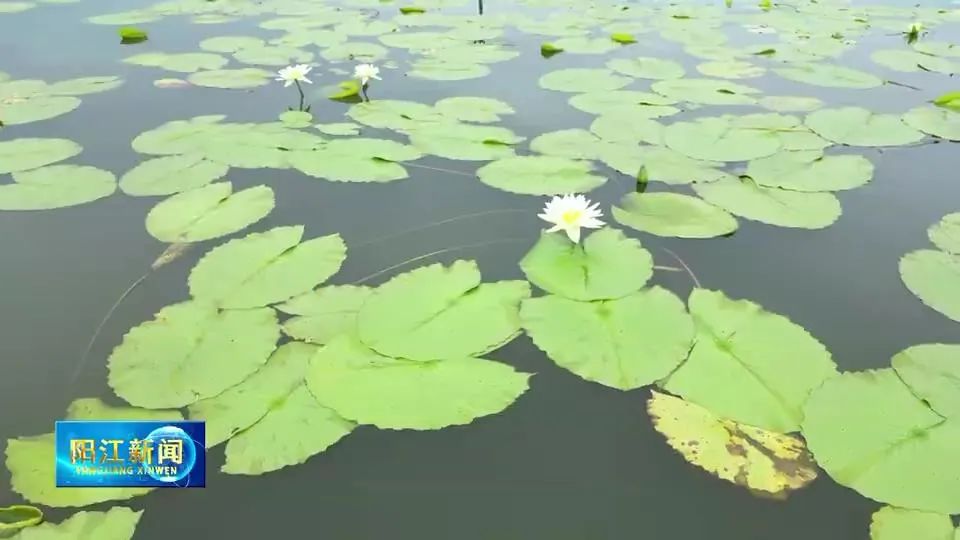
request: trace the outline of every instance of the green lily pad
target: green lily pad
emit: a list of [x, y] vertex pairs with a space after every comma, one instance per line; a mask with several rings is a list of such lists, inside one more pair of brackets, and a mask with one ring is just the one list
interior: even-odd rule
[[708, 161], [745, 161], [771, 155], [781, 148], [782, 142], [776, 133], [761, 130], [738, 127], [725, 117], [707, 117], [688, 122], [676, 122], [663, 129], [663, 140], [666, 146], [691, 158]]
[[38, 525], [43, 521], [43, 512], [38, 508], [32, 506], [22, 505], [15, 505], [6, 507], [0, 507], [0, 538], [5, 538], [17, 532], [22, 529]]
[[151, 196], [170, 195], [204, 186], [225, 176], [230, 168], [225, 165], [208, 161], [200, 154], [185, 154], [161, 157], [142, 162], [121, 177], [119, 187], [126, 194], [136, 196]]
[[480, 63], [460, 61], [451, 61], [440, 58], [421, 58], [412, 64], [408, 76], [416, 78], [443, 81], [456, 81], [482, 78], [490, 73], [490, 68]]
[[[693, 159], [669, 148], [659, 146], [641, 147], [640, 152], [632, 154], [631, 159], [635, 159], [643, 168], [648, 181], [656, 181], [675, 185], [699, 182], [710, 182], [733, 177], [722, 169], [723, 163]], [[601, 158], [610, 166], [625, 172], [610, 155], [606, 155]]]
[[218, 53], [233, 53], [248, 48], [256, 48], [264, 46], [265, 42], [259, 38], [248, 36], [219, 36], [205, 39], [199, 43], [199, 47], [203, 50]]
[[0, 14], [18, 13], [24, 11], [34, 8], [37, 4], [30, 2], [4, 1], [0, 3]]
[[645, 117], [642, 113], [638, 118], [631, 115], [602, 115], [596, 118], [590, 125], [590, 131], [606, 141], [629, 143], [636, 150], [635, 145], [639, 143], [658, 145], [662, 142], [664, 126], [656, 120]]
[[275, 314], [270, 308], [219, 311], [214, 305], [196, 301], [169, 305], [160, 310], [152, 321], [145, 322], [130, 330], [108, 358], [108, 382], [117, 394], [130, 403], [148, 408], [182, 407], [219, 394], [242, 381], [262, 367], [273, 351], [280, 333]]
[[557, 91], [566, 92], [610, 91], [619, 89], [629, 84], [633, 79], [616, 74], [610, 70], [590, 68], [570, 68], [550, 72], [540, 78], [538, 83], [541, 88]]
[[197, 300], [212, 303], [223, 309], [243, 309], [263, 306], [284, 301], [309, 290], [325, 281], [338, 271], [346, 256], [346, 247], [338, 233], [301, 242], [304, 226], [276, 227], [263, 233], [252, 233], [242, 238], [232, 240], [211, 250], [192, 269], [189, 278], [190, 293]]
[[690, 313], [696, 324], [696, 339], [688, 358], [662, 385], [667, 391], [706, 408], [719, 417], [781, 433], [798, 432], [803, 415], [802, 407], [811, 391], [837, 374], [836, 366], [826, 348], [802, 328], [785, 317], [765, 310], [760, 306], [747, 300], [731, 300], [721, 292], [695, 288], [688, 301]]
[[760, 186], [750, 179], [729, 178], [714, 182], [693, 184], [694, 191], [702, 198], [708, 202], [738, 216], [776, 226], [809, 229], [819, 229], [827, 227], [839, 219], [842, 212], [838, 199], [831, 193], [807, 193]]
[[130, 540], [133, 536], [143, 511], [134, 511], [124, 507], [115, 507], [104, 512], [80, 511], [59, 524], [45, 523], [33, 528], [24, 530], [15, 538], [19, 540], [62, 540], [86, 538], [95, 538], [107, 540]]
[[628, 193], [612, 211], [613, 218], [620, 223], [638, 230], [665, 237], [696, 238], [709, 238], [731, 234], [738, 228], [737, 220], [724, 210], [709, 204], [698, 198], [670, 192], [656, 192], [652, 193]]
[[931, 107], [918, 107], [908, 111], [903, 116], [904, 123], [923, 132], [944, 139], [955, 141], [960, 141], [960, 113], [946, 109]]
[[927, 71], [937, 72], [949, 75], [960, 71], [960, 65], [952, 61], [932, 55], [916, 51], [904, 49], [887, 49], [874, 51], [871, 55], [871, 59], [876, 63], [896, 71], [905, 72], [916, 72]]
[[809, 113], [805, 119], [806, 125], [820, 136], [839, 144], [870, 147], [883, 146], [897, 146], [909, 144], [923, 139], [923, 134], [903, 122], [899, 116], [891, 114], [877, 114], [861, 107], [844, 107], [832, 109], [824, 109]]
[[555, 233], [542, 233], [539, 240], [520, 262], [520, 267], [531, 283], [550, 293], [576, 300], [598, 300], [619, 298], [635, 292], [644, 286], [653, 273], [653, 260], [651, 255], [637, 240], [626, 237], [621, 231], [608, 227], [589, 234], [582, 245], [570, 242], [566, 237]]
[[314, 126], [320, 132], [328, 135], [339, 136], [350, 136], [359, 134], [362, 126], [351, 122], [342, 122], [340, 123], [336, 123], [318, 124]]
[[370, 287], [344, 285], [325, 287], [305, 293], [277, 306], [278, 310], [295, 316], [284, 321], [282, 328], [283, 332], [294, 339], [322, 345], [327, 343], [339, 335], [355, 332], [357, 316], [361, 307], [373, 291]]
[[47, 138], [22, 138], [5, 141], [0, 141], [0, 174], [23, 171], [34, 169], [64, 160], [76, 155], [82, 151], [82, 147], [76, 143], [67, 139]]
[[612, 91], [589, 92], [572, 96], [568, 101], [570, 105], [582, 111], [597, 115], [622, 116], [657, 118], [668, 116], [678, 113], [680, 109], [675, 106], [676, 100], [652, 93], [628, 90], [616, 90]]
[[114, 76], [95, 76], [91, 77], [84, 77], [56, 82], [48, 85], [46, 92], [52, 95], [63, 96], [74, 96], [85, 95], [107, 91], [121, 86], [124, 82], [121, 78]]
[[949, 516], [945, 514], [885, 506], [872, 515], [870, 527], [870, 540], [955, 540], [955, 530]]
[[390, 51], [381, 45], [373, 43], [354, 41], [348, 41], [325, 48], [320, 55], [325, 59], [332, 62], [343, 61], [349, 60], [364, 63], [370, 63], [379, 61], [387, 57]]
[[816, 478], [817, 470], [804, 444], [799, 438], [738, 423], [718, 417], [707, 409], [679, 398], [653, 391], [646, 406], [656, 429], [665, 436], [669, 445], [691, 463], [722, 479], [774, 498], [783, 498], [792, 491], [804, 487]]
[[903, 256], [899, 263], [900, 276], [906, 287], [924, 303], [931, 308], [960, 323], [960, 256], [933, 250], [917, 250]]
[[188, 419], [206, 421], [206, 447], [211, 448], [228, 440], [252, 426], [269, 414], [272, 407], [292, 393], [302, 383], [309, 360], [318, 349], [314, 346], [295, 342], [291, 342], [280, 347], [271, 355], [266, 364], [240, 383], [215, 396], [191, 404], [188, 408]]
[[146, 230], [158, 240], [171, 243], [184, 242], [197, 242], [219, 237], [239, 231], [265, 217], [273, 208], [275, 204], [273, 192], [270, 188], [260, 185], [233, 193], [231, 182], [220, 182], [177, 194], [161, 202], [152, 208], [146, 218]]
[[819, 151], [781, 151], [771, 156], [751, 161], [746, 172], [758, 185], [805, 192], [834, 191], [850, 189], [865, 185], [873, 177], [874, 166], [867, 158], [857, 155], [835, 155], [825, 156]]
[[[108, 501], [128, 499], [148, 493], [151, 488], [129, 488], [111, 487], [78, 489], [56, 487], [54, 468], [49, 465], [56, 460], [54, 433], [7, 440], [6, 467], [11, 472], [11, 489], [33, 503], [53, 507], [81, 507]], [[68, 408], [65, 418], [69, 420], [161, 420], [182, 419], [181, 413], [174, 410], [150, 410], [109, 406], [97, 399], [85, 398], [74, 401]]]
[[866, 89], [878, 87], [884, 84], [883, 79], [866, 72], [833, 64], [812, 63], [793, 63], [781, 68], [774, 69], [775, 73], [787, 79], [812, 85], [835, 88], [843, 88]]
[[653, 286], [614, 300], [583, 302], [552, 295], [525, 300], [521, 308], [521, 318], [525, 330], [538, 348], [544, 351], [551, 360], [582, 378], [621, 390], [640, 388], [665, 377], [686, 357], [693, 339], [693, 322], [685, 310], [682, 301], [665, 289]]
[[565, 50], [553, 43], [545, 42], [541, 44], [540, 49], [541, 57], [548, 58], [560, 53]]
[[[573, 159], [599, 159], [608, 143], [595, 134], [581, 129], [566, 129], [542, 134], [533, 139], [529, 146], [532, 151], [547, 155]], [[636, 144], [629, 144], [630, 150], [636, 151]]]
[[229, 474], [258, 475], [303, 463], [312, 456], [322, 452], [355, 429], [356, 424], [344, 419], [331, 409], [318, 403], [303, 384], [301, 384], [289, 394], [270, 406], [269, 412], [254, 425], [230, 439], [225, 449], [226, 461], [220, 470]]
[[105, 25], [116, 25], [137, 24], [154, 21], [164, 17], [161, 13], [154, 12], [147, 9], [141, 9], [100, 15], [89, 18], [86, 20], [94, 24]]
[[664, 80], [653, 83], [651, 89], [660, 95], [680, 101], [686, 101], [708, 105], [751, 105], [757, 102], [758, 89], [724, 80], [688, 78], [682, 79]]
[[428, 430], [469, 423], [478, 418], [501, 412], [527, 390], [529, 374], [517, 372], [509, 365], [489, 360], [474, 358], [452, 358], [428, 362], [413, 362], [382, 356], [348, 336], [338, 336], [313, 357], [306, 377], [307, 387], [319, 403], [336, 411], [340, 416], [361, 424], [370, 424], [382, 429], [403, 429]]
[[446, 117], [432, 106], [410, 101], [390, 100], [378, 100], [362, 103], [352, 106], [345, 114], [357, 122], [371, 127], [398, 130], [407, 130], [412, 128], [421, 127], [425, 124], [445, 121]]
[[310, 176], [338, 182], [385, 182], [407, 178], [407, 170], [397, 162], [417, 159], [423, 156], [417, 148], [394, 141], [383, 139], [352, 138], [330, 140], [311, 150], [305, 150], [288, 152], [287, 158], [291, 166]]
[[507, 128], [496, 126], [476, 125], [457, 122], [441, 122], [439, 123], [426, 123], [419, 126], [410, 128], [407, 132], [413, 145], [425, 153], [456, 160], [492, 160], [514, 156], [513, 146], [525, 140]]
[[52, 165], [41, 168], [13, 173], [14, 183], [0, 185], [0, 210], [35, 210], [60, 208], [78, 205], [94, 201], [111, 195], [116, 189], [117, 184], [116, 179], [112, 173], [94, 167], [73, 165]]
[[763, 107], [773, 111], [782, 112], [808, 112], [813, 111], [822, 107], [824, 103], [818, 98], [802, 96], [767, 96], [760, 99], [759, 104]]
[[939, 222], [928, 229], [928, 235], [931, 241], [939, 248], [944, 251], [954, 254], [960, 254], [960, 212], [945, 215]]
[[445, 116], [464, 122], [490, 123], [500, 121], [502, 115], [511, 115], [516, 112], [510, 105], [499, 100], [490, 98], [461, 96], [445, 98], [438, 101], [434, 104], [435, 109]]
[[310, 127], [313, 122], [313, 117], [311, 113], [303, 111], [290, 110], [280, 114], [278, 118], [284, 126], [292, 128], [303, 128]]
[[621, 44], [631, 44], [637, 42], [636, 38], [631, 34], [623, 32], [615, 32], [611, 34], [610, 39], [615, 42]]
[[480, 181], [495, 188], [515, 193], [534, 195], [550, 195], [568, 193], [587, 192], [604, 184], [607, 179], [591, 173], [592, 169], [589, 163], [551, 156], [518, 156], [500, 159], [483, 166], [477, 172]]
[[[811, 394], [804, 408], [803, 434], [818, 463], [834, 480], [874, 500], [901, 507], [948, 514], [960, 512], [960, 477], [948, 472], [960, 448], [960, 417], [956, 408], [935, 408], [943, 404], [938, 400], [951, 394], [955, 405], [960, 388], [957, 369], [947, 363], [951, 371], [935, 369], [932, 360], [955, 360], [958, 345], [922, 345], [907, 349], [894, 357], [892, 368], [844, 374], [826, 382]], [[951, 358], [942, 358], [944, 352]]]
[[24, 96], [13, 96], [4, 98], [0, 95], [0, 120], [5, 125], [19, 125], [54, 118], [67, 113], [79, 107], [81, 100], [72, 96], [61, 96], [38, 93]]
[[206, 87], [226, 89], [240, 89], [251, 88], [268, 84], [274, 76], [271, 72], [256, 68], [243, 68], [239, 69], [229, 69], [202, 71], [190, 74], [188, 81], [194, 85]]
[[501, 347], [519, 334], [520, 328], [517, 312], [521, 300], [530, 295], [529, 285], [523, 281], [504, 281], [482, 284], [480, 273], [473, 261], [458, 261], [447, 267], [437, 264], [419, 268], [395, 277], [375, 290], [366, 300], [357, 315], [357, 335], [365, 345], [384, 355], [418, 361], [481, 355]]
[[235, 52], [233, 55], [236, 60], [242, 63], [260, 66], [270, 66], [279, 67], [291, 64], [311, 62], [314, 56], [312, 52], [306, 51], [293, 46], [283, 45], [262, 45], [256, 46], [245, 47]]
[[207, 53], [174, 53], [151, 52], [136, 55], [125, 58], [122, 62], [136, 65], [162, 68], [169, 71], [185, 73], [192, 73], [202, 70], [218, 70], [227, 64], [228, 60], [220, 55]]
[[705, 76], [726, 79], [737, 79], [754, 78], [762, 76], [766, 71], [766, 69], [746, 61], [738, 60], [722, 60], [702, 63], [697, 66], [697, 70]]

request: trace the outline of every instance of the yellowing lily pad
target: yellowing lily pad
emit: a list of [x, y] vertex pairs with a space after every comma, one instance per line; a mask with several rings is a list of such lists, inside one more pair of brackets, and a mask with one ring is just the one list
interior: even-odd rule
[[817, 477], [817, 469], [802, 440], [797, 437], [755, 427], [718, 417], [706, 408], [673, 396], [653, 391], [647, 403], [647, 408], [656, 429], [665, 436], [669, 445], [691, 463], [722, 479], [769, 497], [782, 498], [812, 482]]

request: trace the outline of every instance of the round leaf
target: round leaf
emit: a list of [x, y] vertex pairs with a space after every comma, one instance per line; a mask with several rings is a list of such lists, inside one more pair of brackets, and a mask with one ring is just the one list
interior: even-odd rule
[[498, 100], [489, 98], [460, 96], [441, 99], [435, 103], [434, 107], [445, 116], [461, 121], [486, 123], [499, 121], [501, 115], [510, 115], [515, 113], [514, 109], [508, 104]]
[[898, 116], [890, 114], [876, 114], [866, 109], [855, 107], [844, 107], [833, 109], [824, 109], [808, 114], [805, 120], [806, 125], [819, 135], [836, 143], [857, 146], [873, 147], [878, 146], [897, 146], [909, 144], [923, 139], [923, 134], [904, 123]]
[[318, 403], [304, 385], [300, 384], [289, 394], [271, 405], [269, 412], [255, 424], [231, 439], [227, 444], [225, 452], [226, 460], [221, 470], [229, 474], [257, 475], [302, 463], [314, 455], [320, 453], [351, 432], [356, 425], [342, 418], [332, 410]]
[[45, 523], [33, 528], [24, 530], [17, 536], [17, 540], [54, 540], [79, 538], [98, 538], [106, 540], [130, 540], [133, 536], [143, 511], [134, 511], [124, 507], [115, 507], [103, 512], [82, 511], [77, 513], [60, 523]]
[[652, 287], [615, 300], [583, 302], [552, 295], [525, 300], [521, 308], [521, 318], [525, 330], [537, 347], [545, 352], [550, 359], [584, 379], [622, 390], [639, 388], [666, 377], [687, 356], [693, 337], [693, 324], [681, 301], [664, 288]]
[[82, 147], [72, 141], [65, 139], [41, 138], [21, 138], [5, 141], [0, 141], [0, 174], [30, 170], [64, 160], [76, 155], [82, 151]]
[[658, 81], [651, 86], [652, 91], [675, 100], [711, 105], [750, 105], [756, 103], [757, 98], [753, 95], [760, 92], [755, 88], [723, 80], [709, 79], [686, 78], [670, 80]]
[[725, 118], [703, 118], [690, 122], [677, 122], [666, 127], [663, 131], [663, 140], [666, 146], [691, 158], [710, 161], [745, 161], [771, 155], [781, 148], [782, 143], [775, 133], [761, 130], [738, 127]]
[[933, 250], [917, 250], [903, 256], [899, 263], [899, 269], [902, 280], [908, 289], [929, 307], [960, 323], [960, 256]]
[[555, 233], [543, 233], [538, 241], [520, 262], [521, 268], [531, 283], [548, 292], [576, 300], [594, 300], [619, 298], [631, 294], [644, 286], [653, 273], [653, 259], [649, 252], [636, 240], [625, 236], [621, 231], [607, 227], [591, 233], [581, 245], [570, 242], [565, 236]]
[[291, 338], [318, 344], [326, 344], [336, 336], [355, 332], [357, 316], [362, 305], [373, 291], [370, 287], [345, 285], [325, 287], [305, 293], [283, 304], [276, 306], [278, 310], [298, 316], [285, 320], [282, 330]]
[[607, 182], [605, 178], [591, 173], [592, 169], [589, 163], [551, 156], [515, 156], [494, 161], [476, 170], [481, 183], [509, 192], [533, 195], [550, 195], [568, 193], [587, 192], [600, 186]]
[[340, 336], [323, 348], [312, 360], [306, 377], [307, 387], [319, 403], [334, 410], [341, 416], [361, 424], [371, 424], [382, 429], [405, 429], [426, 430], [467, 424], [478, 418], [503, 411], [527, 390], [529, 374], [519, 373], [506, 364], [477, 358], [454, 358], [428, 362], [412, 362], [381, 356], [348, 336]]
[[242, 382], [213, 397], [201, 400], [188, 406], [188, 419], [206, 421], [206, 447], [211, 448], [224, 442], [257, 423], [262, 418], [268, 414], [274, 406], [293, 392], [303, 381], [308, 361], [317, 350], [315, 346], [294, 342], [290, 342], [277, 349], [268, 360], [266, 364]]
[[746, 172], [758, 185], [805, 192], [834, 191], [856, 188], [864, 185], [871, 180], [874, 172], [874, 166], [867, 158], [857, 155], [835, 155], [825, 156], [819, 151], [781, 151], [771, 156], [751, 161]]
[[781, 68], [773, 70], [782, 77], [792, 80], [812, 85], [835, 88], [848, 88], [863, 89], [874, 88], [882, 85], [884, 81], [872, 74], [857, 70], [832, 64], [816, 63], [793, 63]]
[[955, 141], [960, 141], [960, 113], [948, 109], [933, 107], [919, 107], [909, 110], [903, 117], [903, 121], [908, 125], [925, 133], [944, 139]]
[[136, 65], [162, 68], [171, 71], [185, 73], [192, 73], [202, 70], [218, 70], [228, 63], [227, 59], [217, 54], [201, 53], [186, 53], [172, 54], [160, 52], [151, 52], [125, 58], [123, 62]]
[[80, 106], [81, 100], [72, 96], [66, 96], [39, 94], [24, 96], [15, 96], [0, 100], [0, 120], [5, 125], [19, 125], [53, 118], [69, 112]]
[[669, 192], [656, 192], [654, 193], [628, 193], [621, 199], [619, 207], [613, 207], [612, 212], [614, 219], [622, 224], [644, 232], [666, 237], [695, 238], [710, 238], [734, 233], [738, 226], [736, 219], [722, 209], [709, 204], [698, 198]]
[[550, 72], [540, 78], [538, 84], [545, 89], [564, 92], [583, 92], [616, 90], [628, 85], [633, 79], [615, 74], [611, 71], [606, 69], [584, 68], [571, 68]]
[[513, 145], [523, 141], [523, 137], [519, 137], [507, 128], [492, 126], [484, 126], [453, 122], [418, 125], [408, 130], [411, 143], [425, 153], [456, 160], [490, 160], [514, 156]]
[[241, 309], [264, 306], [283, 301], [310, 290], [337, 272], [346, 256], [346, 247], [338, 234], [330, 235], [302, 242], [303, 226], [278, 227], [262, 233], [252, 233], [243, 238], [232, 240], [213, 249], [204, 256], [191, 271], [189, 278], [190, 293], [196, 299], [215, 304], [223, 309]]
[[960, 212], [945, 215], [937, 224], [928, 229], [928, 236], [933, 243], [942, 250], [954, 254], [960, 254]]
[[792, 491], [803, 487], [816, 478], [817, 470], [803, 442], [795, 437], [742, 424], [717, 417], [708, 410], [693, 403], [665, 394], [653, 391], [647, 403], [647, 408], [656, 429], [666, 437], [668, 444], [689, 462], [720, 478], [770, 497], [783, 498]]
[[870, 526], [870, 540], [954, 540], [955, 531], [949, 515], [887, 506], [873, 513]]
[[663, 384], [664, 389], [706, 408], [719, 417], [782, 433], [797, 431], [803, 418], [802, 406], [813, 389], [837, 374], [836, 366], [825, 347], [801, 327], [784, 317], [764, 310], [761, 306], [746, 300], [731, 300], [721, 292], [695, 288], [689, 299], [690, 313], [696, 323], [696, 340], [688, 358]]
[[839, 201], [832, 193], [806, 193], [759, 186], [750, 179], [741, 179], [731, 178], [714, 182], [693, 184], [694, 191], [701, 197], [708, 202], [738, 216], [778, 226], [811, 229], [820, 229], [829, 226], [839, 218], [842, 212]]
[[[847, 373], [827, 381], [811, 394], [804, 409], [803, 434], [819, 465], [838, 483], [853, 488], [865, 496], [881, 502], [913, 509], [951, 514], [960, 512], [960, 475], [953, 465], [960, 449], [960, 419], [944, 417], [933, 410], [907, 386], [893, 368], [855, 373]], [[941, 384], [951, 384], [953, 393], [960, 391], [955, 380]]]
[[122, 176], [119, 184], [122, 191], [128, 195], [143, 196], [170, 195], [204, 186], [226, 175], [230, 167], [206, 160], [201, 154], [186, 154], [161, 157], [142, 162]]
[[280, 332], [275, 313], [270, 308], [219, 311], [214, 305], [194, 301], [167, 306], [155, 315], [154, 319], [131, 329], [108, 358], [109, 375], [108, 382], [118, 395], [130, 403], [148, 408], [181, 407], [219, 394], [244, 380], [263, 365], [274, 350]]
[[504, 281], [482, 284], [478, 268], [473, 261], [457, 261], [448, 267], [438, 264], [422, 267], [395, 277], [375, 290], [364, 303], [357, 316], [357, 333], [364, 344], [384, 355], [422, 361], [480, 355], [498, 348], [513, 339], [521, 331], [517, 313], [520, 301], [530, 295], [528, 283], [521, 281]]
[[209, 185], [175, 195], [154, 206], [148, 214], [146, 220], [147, 231], [158, 240], [171, 243], [184, 242], [197, 242], [214, 238], [236, 232], [262, 219], [273, 209], [275, 203], [273, 191], [265, 186], [257, 186], [232, 194], [232, 184], [228, 182], [209, 184]]
[[685, 72], [684, 68], [679, 64], [673, 61], [659, 58], [647, 57], [637, 57], [633, 58], [621, 58], [613, 59], [607, 62], [606, 66], [616, 72], [636, 78], [657, 80], [678, 79], [684, 76]]
[[0, 185], [0, 210], [33, 210], [62, 208], [91, 202], [108, 196], [116, 190], [116, 179], [112, 173], [94, 167], [71, 165], [52, 165], [41, 168], [13, 173], [13, 184]]
[[202, 71], [192, 74], [187, 78], [190, 83], [199, 86], [226, 89], [243, 89], [261, 86], [268, 84], [273, 76], [271, 72], [256, 68], [242, 68], [238, 69], [229, 69]]

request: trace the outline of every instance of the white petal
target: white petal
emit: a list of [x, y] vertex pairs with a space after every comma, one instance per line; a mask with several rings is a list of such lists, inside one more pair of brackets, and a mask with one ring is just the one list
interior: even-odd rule
[[567, 235], [574, 243], [578, 243], [580, 238], [580, 227], [573, 227], [565, 229]]
[[557, 224], [552, 227], [546, 230], [546, 232], [551, 233], [556, 232], [562, 229], [563, 228], [561, 225]]

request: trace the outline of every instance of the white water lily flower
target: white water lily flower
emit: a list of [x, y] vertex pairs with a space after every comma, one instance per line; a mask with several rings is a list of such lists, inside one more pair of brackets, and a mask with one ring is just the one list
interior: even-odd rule
[[360, 79], [361, 85], [365, 86], [370, 79], [374, 79], [381, 80], [379, 76], [379, 68], [371, 64], [360, 64], [355, 67], [354, 78]]
[[570, 195], [556, 196], [546, 203], [542, 213], [537, 216], [554, 225], [546, 232], [564, 231], [573, 243], [578, 243], [581, 237], [580, 228], [600, 228], [604, 226], [604, 222], [597, 219], [603, 215], [597, 204], [592, 204], [582, 195]]
[[278, 72], [278, 76], [275, 80], [284, 82], [284, 87], [288, 87], [296, 82], [305, 82], [311, 84], [313, 83], [307, 78], [307, 74], [311, 71], [312, 67], [306, 64], [290, 65], [282, 69]]

